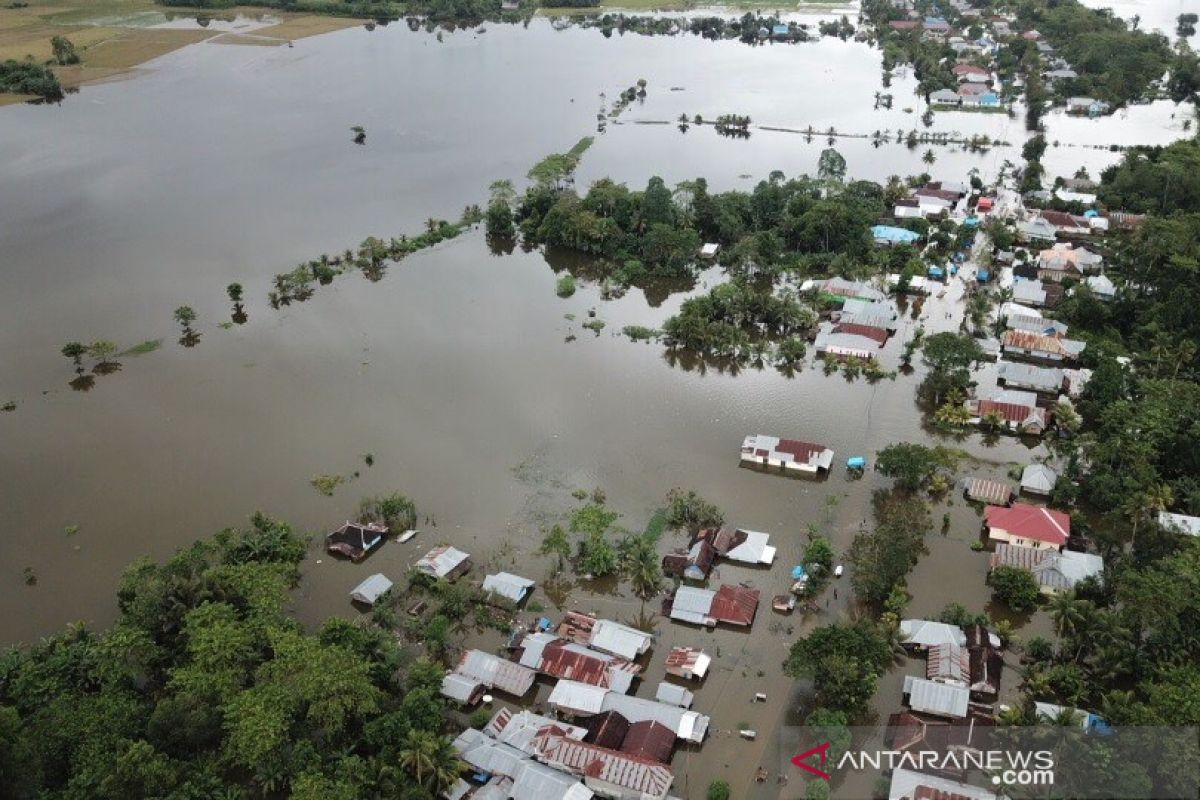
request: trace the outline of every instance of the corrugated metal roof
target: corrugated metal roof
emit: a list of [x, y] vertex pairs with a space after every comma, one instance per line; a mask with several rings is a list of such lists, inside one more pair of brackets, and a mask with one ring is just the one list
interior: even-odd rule
[[602, 700], [602, 710], [615, 710], [632, 723], [649, 720], [655, 720], [673, 729], [679, 738], [697, 742], [703, 741], [709, 724], [709, 718], [696, 712], [646, 699], [608, 692]]
[[940, 644], [930, 648], [927, 655], [927, 663], [926, 676], [929, 680], [937, 680], [957, 683], [963, 686], [967, 685], [970, 673], [969, 653], [966, 648], [955, 644]]
[[673, 781], [673, 775], [668, 767], [648, 759], [557, 736], [546, 736], [540, 744], [540, 756], [549, 764], [559, 766], [577, 774], [615, 786], [638, 792], [644, 797], [665, 798]]
[[522, 640], [521, 664], [555, 678], [563, 678], [623, 692], [628, 691], [634, 678], [642, 671], [640, 666], [611, 655], [592, 650], [578, 643], [566, 642], [551, 634], [532, 634]]
[[1170, 530], [1192, 536], [1200, 536], [1200, 517], [1162, 511], [1157, 518], [1160, 525]]
[[1031, 352], [1072, 357], [1079, 355], [1087, 346], [1084, 342], [1043, 335], [1029, 331], [1019, 330], [1006, 330], [1002, 338], [1002, 344], [1004, 348], [1014, 348]]
[[1021, 484], [1023, 490], [1044, 494], [1050, 494], [1053, 490], [1058, 479], [1058, 473], [1044, 464], [1035, 463], [1029, 465], [1023, 470]]
[[630, 660], [647, 651], [653, 642], [653, 637], [649, 634], [609, 620], [598, 620], [592, 630], [591, 647], [617, 655]]
[[904, 642], [924, 647], [929, 647], [941, 644], [949, 643], [966, 646], [966, 636], [962, 629], [957, 626], [932, 621], [915, 619], [906, 619], [901, 622], [900, 631], [904, 638]]
[[676, 739], [674, 731], [657, 721], [650, 720], [633, 723], [620, 747], [620, 752], [664, 764], [669, 764]]
[[393, 587], [393, 582], [381, 573], [377, 573], [368, 577], [352, 590], [350, 595], [352, 599], [365, 604], [372, 605], [385, 593]]
[[1061, 369], [1051, 368], [1005, 361], [1001, 361], [997, 368], [997, 375], [1004, 380], [1006, 384], [1033, 388], [1041, 391], [1054, 392], [1062, 390], [1064, 374]]
[[752, 564], [769, 564], [773, 563], [777, 548], [770, 546], [770, 533], [741, 529], [737, 529], [734, 533], [742, 541], [723, 553], [724, 557], [734, 561]]
[[760, 590], [737, 586], [723, 585], [718, 588], [712, 601], [709, 614], [719, 622], [747, 626], [752, 624], [760, 599]]
[[492, 592], [515, 603], [519, 603], [535, 586], [535, 581], [506, 572], [501, 572], [496, 574], [488, 575], [484, 579], [482, 587], [485, 592]]
[[905, 676], [903, 693], [909, 696], [909, 707], [915, 711], [953, 718], [962, 718], [966, 716], [969, 700], [969, 691], [965, 688], [932, 681], [912, 676]]
[[607, 689], [571, 680], [562, 679], [556, 683], [547, 699], [547, 704], [566, 711], [583, 715], [595, 714], [602, 711], [606, 697], [609, 693]]
[[460, 703], [470, 703], [477, 692], [482, 686], [480, 682], [457, 673], [451, 672], [444, 676], [441, 688], [441, 694]]
[[667, 672], [681, 677], [701, 679], [705, 676], [712, 658], [702, 651], [694, 648], [684, 647], [675, 647], [668, 653], [665, 663]]
[[1070, 517], [1062, 512], [1023, 503], [1017, 503], [1009, 508], [990, 506], [985, 509], [985, 519], [988, 527], [1005, 531], [1014, 536], [1038, 540], [1058, 546], [1064, 545], [1070, 534]]
[[469, 559], [469, 554], [447, 545], [434, 548], [416, 562], [415, 568], [424, 573], [436, 577], [444, 577], [460, 567], [463, 563]]
[[1011, 499], [1014, 492], [1013, 487], [1006, 482], [978, 477], [967, 478], [965, 490], [968, 497], [973, 500], [993, 504], [1007, 504]]
[[655, 695], [655, 699], [661, 702], [677, 706], [683, 708], [690, 708], [694, 701], [694, 694], [680, 686], [663, 681], [659, 683]]
[[511, 661], [477, 649], [465, 651], [456, 669], [458, 673], [474, 679], [488, 686], [518, 697], [523, 696], [533, 684], [536, 674], [533, 670]]

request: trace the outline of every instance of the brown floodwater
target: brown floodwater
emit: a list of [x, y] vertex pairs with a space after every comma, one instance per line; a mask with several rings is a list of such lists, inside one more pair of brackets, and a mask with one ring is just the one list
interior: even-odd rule
[[[436, 37], [399, 26], [341, 31], [284, 48], [196, 45], [154, 61], [135, 80], [85, 87], [60, 105], [0, 108], [0, 400], [19, 404], [0, 416], [0, 644], [30, 642], [78, 619], [102, 627], [116, 616], [114, 592], [124, 565], [143, 554], [158, 559], [261, 508], [317, 535], [350, 517], [362, 495], [401, 490], [436, 520], [408, 545], [388, 544], [361, 566], [333, 560], [313, 548], [294, 607], [305, 622], [354, 613], [346, 592], [377, 570], [395, 576], [431, 545], [445, 541], [541, 581], [549, 567], [534, 556], [542, 528], [573, 507], [572, 490], [603, 487], [625, 526], [639, 530], [673, 486], [691, 487], [723, 508], [730, 523], [772, 533], [780, 558], [771, 571], [722, 566], [721, 581], [749, 581], [768, 597], [785, 589], [811, 523], [831, 536], [840, 553], [869, 513], [871, 493], [887, 483], [872, 472], [851, 481], [839, 466], [825, 481], [797, 480], [738, 468], [743, 435], [757, 431], [824, 442], [836, 450], [835, 466], [898, 441], [943, 441], [922, 427], [914, 396], [921, 371], [874, 384], [825, 375], [811, 364], [790, 378], [771, 369], [703, 370], [669, 364], [658, 344], [632, 343], [617, 333], [626, 324], [658, 326], [686, 296], [657, 289], [606, 302], [588, 279], [569, 300], [555, 296], [556, 269], [587, 266], [535, 252], [494, 256], [479, 230], [393, 265], [379, 283], [346, 274], [307, 301], [275, 310], [265, 302], [272, 275], [324, 252], [336, 253], [366, 237], [418, 232], [427, 217], [455, 218], [499, 177], [519, 180], [536, 160], [593, 132], [601, 99], [645, 77], [650, 94], [599, 137], [578, 171], [581, 185], [605, 174], [640, 185], [653, 173], [672, 181], [703, 175], [717, 188], [748, 187], [772, 170], [812, 172], [825, 140], [762, 131], [743, 141], [634, 121], [745, 112], [763, 123], [866, 133], [920, 124], [904, 110], [912, 78], [895, 79], [896, 110], [873, 110], [880, 57], [865, 45], [831, 40], [791, 47], [557, 30], [537, 19], [526, 29], [506, 25]], [[846, 613], [847, 580], [818, 615], [779, 617], [765, 603], [751, 632], [700, 630], [667, 622], [627, 592], [569, 590], [562, 605], [647, 623], [661, 634], [639, 694], [652, 695], [670, 645], [701, 645], [718, 657], [695, 706], [713, 717], [712, 736], [701, 749], [676, 756], [677, 794], [697, 798], [713, 777], [727, 776], [740, 797], [797, 796], [799, 780], [781, 788], [774, 730], [799, 719], [803, 690], [778, 669], [797, 632]], [[904, 146], [840, 139], [852, 176], [878, 179], [925, 170], [959, 181], [972, 167], [989, 176], [1020, 149], [1021, 125], [1005, 116], [954, 114], [936, 128], [1011, 140], [1015, 146], [978, 154], [943, 147], [933, 168]], [[948, 535], [933, 531], [911, 582], [914, 614], [935, 613], [950, 601], [982, 610], [987, 555], [970, 551], [980, 526], [978, 511], [956, 500]], [[1105, 123], [1051, 118], [1065, 141], [1168, 141], [1180, 132], [1158, 103]], [[163, 345], [75, 392], [63, 342], [102, 338], [128, 346], [161, 337]], [[978, 460], [962, 471], [997, 475], [1043, 451], [1015, 438], [955, 442]], [[958, 326], [960, 285], [922, 309], [930, 331]], [[1047, 155], [1065, 171], [1112, 162], [1112, 152], [1063, 147]], [[200, 312], [198, 345], [182, 347], [170, 313], [184, 303]], [[235, 280], [246, 285], [246, 324], [219, 327], [232, 313], [223, 288]], [[917, 321], [908, 319], [882, 359], [890, 369]], [[330, 498], [308, 482], [321, 473], [348, 477]], [[898, 672], [881, 682], [880, 714], [896, 703]], [[591, 309], [608, 324], [599, 335], [581, 327]], [[760, 763], [773, 774], [765, 785], [750, 781]], [[366, 127], [366, 145], [352, 144], [351, 125]], [[736, 737], [746, 725], [761, 732], [754, 743]]]

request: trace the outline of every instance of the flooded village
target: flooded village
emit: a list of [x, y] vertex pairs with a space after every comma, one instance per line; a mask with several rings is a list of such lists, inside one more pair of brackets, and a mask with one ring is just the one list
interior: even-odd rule
[[[96, 73], [58, 104], [0, 107], [0, 245], [5, 271], [0, 473], [8, 516], [0, 610], [0, 710], [33, 731], [46, 698], [151, 691], [159, 696], [121, 719], [103, 760], [159, 765], [160, 773], [83, 782], [93, 755], [55, 744], [36, 769], [0, 768], [98, 797], [205, 797], [187, 758], [222, 741], [204, 779], [236, 782], [243, 797], [637, 798], [972, 798], [993, 800], [1025, 787], [971, 767], [839, 769], [848, 751], [983, 753], [995, 729], [1045, 723], [1101, 732], [1130, 719], [1067, 676], [1054, 644], [1085, 632], [1078, 603], [1113, 603], [1106, 584], [1138, 544], [1170, 554], [1200, 532], [1200, 517], [1182, 477], [1172, 494], [1136, 493], [1129, 515], [1102, 509], [1086, 488], [1115, 375], [1191, 376], [1197, 354], [1161, 341], [1153, 359], [1119, 349], [1102, 325], [1151, 279], [1128, 266], [1154, 214], [1117, 198], [1112, 175], [1131, 148], [1190, 139], [1195, 114], [1159, 74], [1118, 101], [1065, 49], [1031, 26], [1015, 4], [898, 0], [747, 18], [682, 11], [614, 17], [545, 13], [475, 25], [311, 23], [238, 9], [203, 38], [193, 11], [153, 22], [150, 30], [187, 30], [192, 39], [120, 80]], [[119, 665], [87, 679], [37, 673], [35, 658]], [[1176, 37], [1175, 14], [1146, 22]]]

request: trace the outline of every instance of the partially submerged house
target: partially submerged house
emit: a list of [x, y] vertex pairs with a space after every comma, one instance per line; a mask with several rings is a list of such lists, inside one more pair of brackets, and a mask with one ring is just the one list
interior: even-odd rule
[[1001, 361], [997, 367], [997, 382], [1007, 388], [1039, 392], [1051, 395], [1056, 395], [1063, 391], [1065, 383], [1064, 371], [1060, 369], [1007, 361]]
[[1067, 244], [1060, 244], [1039, 252], [1037, 261], [1038, 277], [1043, 280], [1061, 281], [1068, 278], [1079, 279], [1087, 274], [1098, 270], [1103, 263], [1101, 256], [1082, 247], [1073, 247]]
[[1020, 330], [1006, 330], [1001, 339], [1002, 350], [1006, 355], [1019, 356], [1055, 363], [1066, 363], [1076, 361], [1087, 346], [1085, 342]]
[[968, 688], [924, 679], [909, 675], [904, 678], [903, 693], [910, 709], [917, 712], [954, 719], [962, 719], [966, 717], [970, 700]]
[[559, 679], [567, 679], [624, 693], [629, 691], [633, 681], [641, 672], [641, 665], [564, 640], [553, 634], [537, 632], [525, 635], [516, 645], [514, 655], [518, 663], [545, 675]]
[[589, 646], [593, 649], [619, 656], [627, 660], [632, 661], [649, 650], [653, 643], [653, 635], [616, 622], [576, 612], [566, 612], [557, 630], [558, 635], [564, 639]]
[[1038, 407], [1036, 394], [1005, 389], [997, 388], [986, 390], [979, 396], [969, 401], [968, 406], [973, 424], [986, 425], [997, 420], [1001, 426], [1015, 432], [1034, 435], [1041, 435], [1047, 427], [1049, 419], [1046, 409]]
[[1006, 566], [1027, 570], [1033, 574], [1042, 592], [1050, 594], [1072, 590], [1082, 580], [1103, 575], [1104, 559], [1098, 555], [1066, 550], [1060, 552], [1056, 550], [998, 543], [990, 561], [990, 569]]
[[386, 525], [371, 523], [353, 523], [349, 521], [325, 537], [327, 552], [347, 558], [356, 563], [364, 559], [385, 540], [389, 530]]
[[931, 681], [965, 687], [969, 686], [970, 670], [969, 651], [963, 646], [952, 643], [945, 643], [929, 647], [927, 654], [926, 679]]
[[770, 544], [770, 533], [739, 528], [737, 529], [703, 529], [696, 536], [697, 541], [707, 541], [719, 557], [744, 564], [757, 565], [769, 565], [773, 563], [776, 555], [776, 548]]
[[453, 672], [482, 684], [487, 687], [501, 691], [518, 698], [524, 696], [532, 686], [535, 680], [536, 674], [533, 670], [514, 662], [484, 651], [473, 649], [464, 652]]
[[[1034, 313], [1010, 313], [1005, 316], [1005, 329], [1026, 331], [1041, 335], [1061, 338], [1067, 335], [1069, 328], [1065, 323], [1038, 315], [1035, 309], [1031, 308], [1027, 310]], [[1005, 304], [1010, 307], [1014, 304]]]
[[485, 685], [477, 680], [468, 677], [455, 672], [449, 672], [443, 678], [440, 691], [441, 695], [462, 705], [474, 707], [480, 703], [487, 689]]
[[748, 627], [753, 623], [760, 597], [759, 590], [738, 586], [722, 585], [716, 590], [682, 586], [664, 600], [664, 614], [677, 621], [712, 627], [720, 623]]
[[393, 587], [393, 582], [381, 573], [377, 573], [365, 579], [350, 592], [350, 596], [353, 601], [369, 606], [373, 606], [379, 598]]
[[1025, 467], [1022, 474], [1021, 483], [1021, 490], [1025, 493], [1048, 496], [1053, 492], [1058, 479], [1058, 473], [1043, 463], [1034, 463]]
[[1010, 507], [989, 506], [985, 510], [985, 525], [990, 541], [1042, 549], [1062, 549], [1070, 536], [1071, 521], [1067, 514], [1055, 510], [1023, 503], [1016, 503]]
[[832, 464], [834, 451], [824, 445], [763, 435], [750, 435], [744, 439], [740, 453], [741, 461], [760, 465], [776, 467], [808, 473], [816, 473], [821, 470], [828, 471]]
[[504, 599], [515, 605], [520, 604], [533, 590], [535, 586], [535, 581], [506, 572], [502, 572], [485, 576], [482, 586], [483, 591]]
[[839, 330], [839, 326], [822, 325], [814, 341], [814, 347], [818, 355], [828, 358], [832, 357], [840, 360], [852, 357], [862, 360], [877, 358], [881, 344], [876, 337]]
[[416, 562], [414, 566], [421, 573], [437, 579], [453, 580], [469, 572], [472, 565], [469, 554], [448, 545], [444, 545], [432, 549]]
[[716, 551], [708, 541], [697, 539], [686, 549], [677, 549], [664, 556], [661, 563], [663, 574], [669, 577], [685, 578], [690, 580], [701, 581], [706, 579], [711, 571], [716, 557]]
[[666, 673], [687, 679], [695, 679], [700, 680], [704, 678], [711, 663], [711, 657], [701, 650], [688, 647], [676, 647], [671, 649], [665, 660]]

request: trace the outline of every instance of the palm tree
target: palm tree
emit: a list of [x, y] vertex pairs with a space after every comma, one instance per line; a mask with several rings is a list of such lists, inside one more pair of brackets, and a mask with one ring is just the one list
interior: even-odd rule
[[1084, 607], [1085, 603], [1076, 599], [1073, 591], [1067, 591], [1053, 596], [1048, 606], [1057, 633], [1061, 638], [1073, 634], [1084, 624], [1086, 611]]
[[410, 731], [399, 752], [399, 762], [402, 769], [419, 784], [437, 795], [450, 788], [457, 780], [459, 773], [466, 767], [447, 738], [427, 731]]
[[658, 592], [662, 576], [661, 566], [653, 544], [641, 535], [633, 538], [625, 549], [623, 561], [623, 568], [636, 593], [644, 599], [651, 597]]

